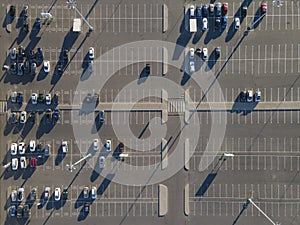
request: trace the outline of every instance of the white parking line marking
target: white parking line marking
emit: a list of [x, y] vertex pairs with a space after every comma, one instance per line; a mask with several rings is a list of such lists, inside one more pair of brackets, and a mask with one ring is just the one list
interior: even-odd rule
[[273, 48], [274, 47], [272, 43], [271, 48], [271, 75], [273, 72], [273, 59], [274, 57], [273, 56], [273, 51], [274, 53]]

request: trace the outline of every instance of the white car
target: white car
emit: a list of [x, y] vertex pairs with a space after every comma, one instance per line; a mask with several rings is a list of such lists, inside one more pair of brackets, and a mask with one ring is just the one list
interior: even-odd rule
[[190, 7], [190, 17], [194, 17], [195, 15], [195, 7], [196, 6], [192, 5]]
[[203, 53], [203, 60], [207, 60], [208, 56], [208, 49], [207, 48], [203, 48], [202, 55]]
[[29, 147], [30, 151], [33, 152], [35, 151], [36, 145], [36, 141], [34, 140], [30, 140]]
[[18, 168], [18, 159], [16, 158], [12, 158], [11, 163], [12, 170], [17, 170]]
[[194, 48], [190, 48], [189, 55], [190, 53], [190, 59], [194, 59], [194, 55], [195, 51]]
[[61, 189], [59, 188], [55, 188], [54, 197], [55, 201], [59, 201], [61, 196]]
[[18, 148], [16, 143], [11, 143], [10, 149], [11, 153], [11, 155], [17, 155], [17, 148]]
[[45, 187], [44, 194], [44, 200], [48, 200], [50, 195], [50, 187]]
[[106, 157], [102, 156], [100, 157], [99, 158], [99, 168], [102, 169], [105, 167], [105, 158]]
[[44, 67], [44, 72], [47, 73], [51, 72], [50, 71], [50, 62], [48, 61], [44, 61], [44, 65], [43, 69]]
[[18, 148], [19, 154], [23, 155], [24, 153], [25, 155], [25, 143], [23, 142], [19, 142]]
[[10, 58], [13, 60], [17, 59], [16, 58], [16, 48], [11, 48], [10, 51]]
[[11, 102], [14, 103], [17, 101], [17, 92], [15, 91], [11, 93]]
[[20, 119], [20, 123], [22, 123], [22, 124], [26, 123], [27, 118], [27, 114], [26, 111], [22, 111], [21, 114]]
[[190, 61], [190, 73], [196, 72], [195, 71], [195, 65], [194, 61]]
[[93, 147], [94, 151], [97, 151], [99, 148], [99, 140], [98, 139], [94, 139], [93, 142]]
[[252, 102], [253, 100], [253, 91], [252, 90], [248, 90], [247, 95], [247, 102]]
[[38, 97], [37, 93], [32, 93], [31, 98], [31, 103], [35, 105], [37, 104], [37, 99]]
[[237, 16], [234, 20], [235, 22], [235, 28], [236, 30], [240, 28], [240, 20]]
[[46, 101], [46, 105], [51, 105], [51, 94], [49, 93], [47, 93], [45, 97]]
[[105, 146], [106, 150], [106, 151], [110, 152], [112, 147], [111, 146], [111, 140], [106, 140]]
[[202, 23], [203, 27], [202, 25], [202, 30], [204, 31], [208, 29], [208, 22], [207, 18], [203, 18]]
[[68, 151], [68, 142], [66, 141], [62, 141], [62, 151], [63, 153], [67, 153]]
[[27, 166], [26, 158], [27, 157], [24, 156], [20, 157], [20, 165], [21, 169], [25, 169]]
[[94, 48], [93, 47], [89, 47], [88, 55], [90, 60], [93, 60], [95, 56], [94, 53]]
[[83, 196], [86, 200], [89, 196], [89, 188], [88, 187], [84, 187], [83, 192]]
[[91, 188], [91, 199], [96, 199], [97, 188], [94, 186]]
[[12, 190], [11, 195], [11, 201], [14, 202], [17, 200], [17, 191], [16, 190]]

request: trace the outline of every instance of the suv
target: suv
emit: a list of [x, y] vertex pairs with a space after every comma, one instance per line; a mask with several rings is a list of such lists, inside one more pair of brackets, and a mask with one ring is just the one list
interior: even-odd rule
[[59, 188], [55, 188], [54, 197], [55, 201], [59, 201], [61, 196], [61, 189]]
[[15, 91], [14, 90], [11, 94], [11, 101], [12, 103], [16, 103], [17, 99], [17, 92]]
[[260, 102], [261, 98], [261, 91], [257, 90], [255, 94], [255, 102]]
[[37, 190], [36, 188], [33, 188], [30, 193], [30, 201], [35, 201], [36, 200]]
[[68, 142], [66, 141], [62, 141], [62, 151], [63, 153], [67, 153], [68, 151]]
[[37, 101], [38, 97], [37, 93], [32, 93], [31, 98], [31, 103], [35, 105], [37, 104]]
[[20, 188], [18, 189], [17, 200], [20, 202], [22, 202], [24, 198], [24, 188]]
[[83, 192], [83, 196], [86, 200], [89, 196], [89, 189], [86, 185], [86, 187], [84, 187]]
[[220, 2], [217, 2], [215, 5], [215, 15], [218, 17], [222, 16], [221, 15], [222, 6]]
[[105, 121], [105, 115], [104, 110], [100, 110], [99, 115], [99, 122], [102, 123]]
[[20, 117], [20, 123], [24, 124], [24, 122], [25, 124], [27, 119], [27, 115], [26, 111], [22, 111]]
[[21, 205], [18, 205], [17, 210], [17, 218], [22, 218], [23, 214], [23, 205], [19, 204]]
[[40, 103], [43, 103], [44, 101], [44, 97], [43, 93], [39, 93], [38, 96], [37, 100], [39, 104]]
[[37, 61], [42, 62], [44, 60], [44, 56], [42, 48], [38, 48], [36, 53], [36, 57]]
[[248, 90], [247, 95], [247, 102], [252, 102], [253, 100], [253, 91], [252, 90]]
[[100, 150], [99, 149], [99, 140], [98, 139], [94, 139], [93, 142], [93, 147], [94, 151]]

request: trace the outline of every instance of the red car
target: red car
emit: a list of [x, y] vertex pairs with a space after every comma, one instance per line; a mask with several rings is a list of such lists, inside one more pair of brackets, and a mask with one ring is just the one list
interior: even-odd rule
[[36, 169], [37, 159], [35, 158], [31, 158], [30, 161], [30, 167], [34, 169], [35, 170]]
[[222, 6], [222, 11], [223, 15], [226, 15], [228, 11], [228, 3], [226, 2], [224, 2]]
[[262, 13], [266, 13], [267, 11], [267, 3], [262, 3], [261, 6], [261, 11]]

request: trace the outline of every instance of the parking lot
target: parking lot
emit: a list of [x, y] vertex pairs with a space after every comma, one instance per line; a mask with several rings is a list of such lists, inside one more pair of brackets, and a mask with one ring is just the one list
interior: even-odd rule
[[[298, 225], [299, 215], [300, 182], [297, 176], [300, 169], [299, 152], [299, 122], [300, 83], [298, 77], [300, 70], [300, 44], [299, 40], [300, 18], [300, 1], [284, 1], [282, 6], [278, 7], [268, 0], [266, 14], [250, 31], [245, 32], [261, 15], [261, 1], [228, 1], [228, 23], [225, 29], [215, 28], [215, 16], [208, 16], [208, 30], [202, 31], [202, 18], [197, 18], [197, 32], [189, 33], [190, 7], [218, 2], [134, 1], [77, 1], [77, 8], [94, 29], [88, 33], [89, 27], [82, 21], [81, 33], [72, 32], [73, 19], [81, 17], [76, 11], [68, 8], [64, 0], [41, 2], [35, 0], [3, 2], [0, 13], [3, 20], [3, 26], [0, 32], [1, 65], [10, 65], [20, 59], [11, 59], [10, 49], [23, 45], [25, 53], [42, 47], [45, 61], [50, 61], [50, 72], [45, 72], [43, 62], [37, 63], [36, 74], [14, 75], [10, 69], [1, 73], [0, 106], [0, 120], [3, 132], [1, 136], [1, 209], [0, 224], [98, 224], [100, 220], [104, 224], [246, 224], [264, 224], [270, 222], [255, 206], [247, 201], [250, 197], [273, 221], [283, 224]], [[155, 62], [162, 57], [162, 46], [138, 47], [124, 47], [123, 44], [146, 40], [162, 40], [182, 45], [184, 50], [168, 51], [168, 58], [177, 61], [183, 56], [182, 68], [165, 67], [164, 62]], [[128, 173], [128, 179], [138, 172], [149, 169], [155, 164], [159, 165], [153, 176], [166, 172], [165, 179], [159, 183], [139, 183], [134, 186], [125, 184], [115, 179], [118, 172]], [[172, 155], [178, 147], [182, 157], [186, 149], [186, 141], [191, 146], [196, 146], [187, 166], [182, 158], [176, 163], [179, 169], [169, 176], [168, 169], [172, 168]], [[117, 99], [117, 105], [134, 103], [135, 95], [141, 99], [134, 110], [125, 113], [122, 109], [105, 109], [105, 120], [99, 123], [99, 108], [106, 107]], [[166, 99], [152, 96], [164, 96], [162, 88], [155, 86], [143, 89], [154, 77], [172, 81], [179, 86], [177, 90], [166, 92]], [[253, 107], [239, 109], [243, 90], [261, 91], [261, 102], [252, 102]], [[208, 48], [207, 61], [195, 56], [195, 73], [190, 73], [190, 48]], [[10, 216], [10, 206], [27, 205], [31, 208], [31, 218], [20, 218]], [[36, 105], [32, 104], [32, 93], [58, 95], [58, 103], [46, 105], [44, 100]], [[88, 94], [99, 94], [97, 110], [82, 114]], [[226, 102], [234, 107], [220, 110], [201, 109], [201, 105], [208, 101], [208, 93], [210, 103]], [[190, 105], [200, 104], [199, 110], [189, 112], [194, 115], [186, 123], [180, 124], [184, 119], [188, 106], [184, 90], [189, 90]], [[6, 9], [10, 4], [15, 4], [16, 13], [9, 33], [6, 29]], [[40, 30], [31, 29], [42, 12], [50, 12], [54, 19], [48, 24], [42, 18]], [[11, 155], [11, 143], [26, 143], [26, 154]], [[95, 62], [109, 51], [112, 57], [101, 58], [101, 67], [90, 74], [86, 73], [91, 61]], [[11, 192], [21, 187], [25, 189], [23, 202], [11, 202]], [[19, 165], [21, 156], [26, 156], [27, 168], [12, 170], [12, 158], [18, 158]], [[23, 8], [27, 4], [29, 33], [22, 33]], [[212, 126], [221, 127], [225, 124], [226, 128], [224, 137], [210, 136]], [[86, 186], [90, 189], [95, 186], [97, 190], [96, 199], [84, 198], [83, 190]], [[68, 190], [68, 198], [55, 201], [55, 191], [57, 187]], [[125, 63], [126, 67], [119, 70], [104, 84], [104, 75], [114, 68]], [[86, 83], [98, 77], [99, 88], [77, 88], [81, 84]], [[14, 124], [11, 119], [13, 113], [20, 117], [22, 111], [27, 111], [28, 121], [22, 124], [18, 118]], [[31, 139], [42, 145], [42, 151], [31, 152], [28, 147]], [[11, 102], [12, 92], [22, 93], [22, 106]], [[219, 87], [199, 85], [197, 77], [218, 83]], [[199, 136], [185, 133], [192, 126], [200, 127]], [[167, 200], [167, 213], [160, 216], [162, 198]], [[62, 74], [58, 75], [58, 66], [65, 54], [67, 54]], [[158, 184], [166, 184], [168, 196], [161, 196]], [[49, 200], [43, 202], [45, 186], [51, 188]], [[37, 188], [36, 201], [30, 201], [30, 190]], [[93, 142], [96, 137], [100, 141], [99, 151], [94, 151]], [[68, 153], [62, 153], [62, 141], [68, 141]], [[127, 124], [129, 131], [117, 135], [118, 130]], [[82, 137], [75, 136], [74, 128], [85, 131]], [[94, 47], [95, 57], [92, 61], [88, 52], [90, 47]], [[124, 149], [125, 157], [120, 157], [120, 143], [125, 143]], [[241, 15], [244, 3], [248, 6], [246, 18]], [[49, 156], [45, 156], [44, 148], [47, 144], [51, 147]], [[100, 156], [105, 158], [105, 168], [100, 169]], [[207, 168], [199, 169], [202, 161], [210, 162]], [[235, 17], [240, 19], [240, 29], [235, 29]], [[54, 109], [59, 110], [59, 118], [53, 119]], [[163, 137], [156, 137], [157, 131], [166, 131]], [[234, 157], [223, 159], [224, 153], [232, 153]], [[36, 169], [30, 164], [33, 158], [37, 159]], [[105, 144], [107, 140], [111, 140], [109, 152]], [[221, 50], [218, 58], [215, 53], [217, 46]], [[150, 74], [144, 74], [148, 65], [151, 69]], [[219, 96], [217, 88], [221, 88], [223, 96]], [[284, 104], [295, 107], [282, 109]], [[138, 86], [125, 87], [131, 82]], [[187, 197], [184, 191], [188, 183]], [[29, 116], [34, 111], [34, 120]], [[164, 122], [164, 112], [168, 118]], [[260, 107], [264, 103], [268, 108]], [[52, 112], [47, 116], [48, 108]], [[185, 143], [181, 144], [181, 135]]]

